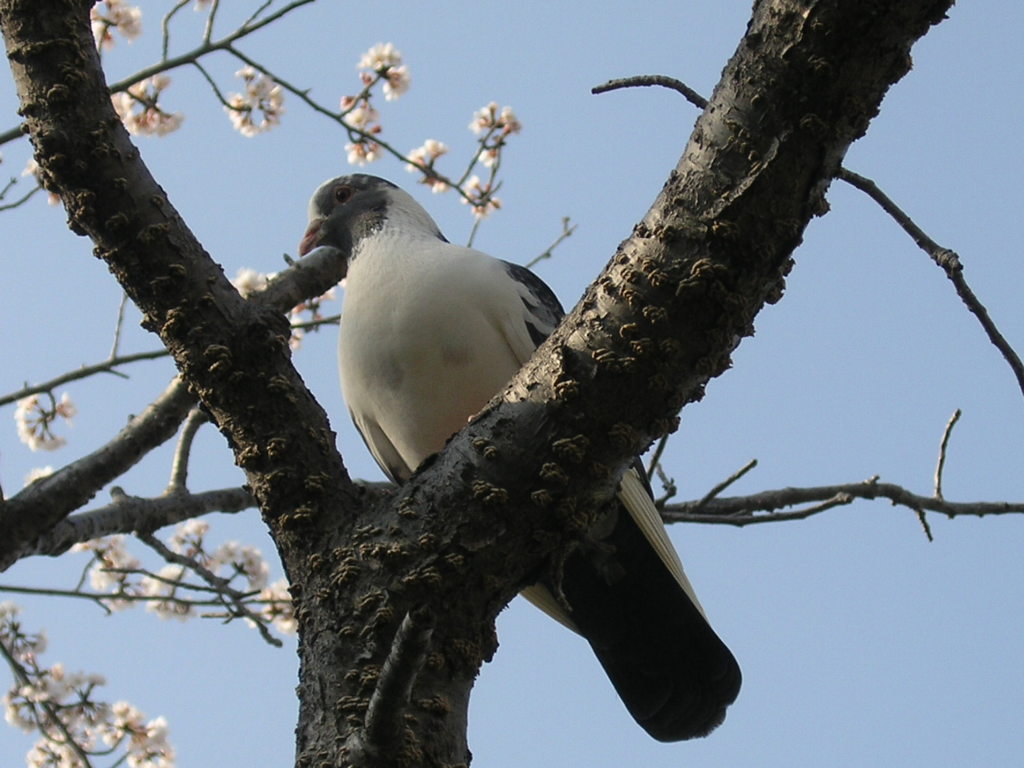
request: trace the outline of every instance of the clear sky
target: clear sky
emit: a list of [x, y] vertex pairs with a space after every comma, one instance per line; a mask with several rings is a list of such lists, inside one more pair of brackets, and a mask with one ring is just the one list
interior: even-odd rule
[[[670, 530], [708, 613], [744, 668], [744, 686], [724, 725], [706, 740], [670, 745], [654, 743], [627, 715], [584, 643], [518, 599], [499, 617], [499, 654], [483, 669], [471, 706], [470, 745], [480, 766], [919, 766], [1019, 766], [1024, 742], [1018, 716], [1024, 708], [1024, 518], [929, 519], [936, 541], [929, 543], [912, 511], [863, 501], [807, 521], [750, 527], [677, 526]], [[436, 137], [454, 148], [447, 169], [460, 169], [473, 139], [467, 128], [472, 112], [492, 100], [513, 107], [524, 126], [504, 157], [503, 209], [484, 223], [474, 244], [504, 259], [525, 262], [545, 249], [569, 215], [579, 230], [536, 270], [571, 306], [644, 213], [680, 154], [698, 113], [673, 92], [649, 88], [592, 97], [589, 87], [615, 77], [644, 73], [671, 74], [708, 96], [746, 27], [750, 2], [544, 3], [317, 3], [240, 45], [244, 51], [330, 105], [358, 89], [355, 62], [375, 42], [397, 45], [412, 73], [412, 89], [399, 100], [380, 104], [385, 138], [404, 150]], [[954, 408], [964, 409], [950, 446], [944, 486], [948, 500], [1023, 500], [1024, 397], [939, 269], [865, 196], [837, 182], [829, 194], [831, 213], [810, 223], [782, 302], [763, 311], [727, 373], [710, 384], [705, 401], [686, 409], [665, 460], [685, 499], [698, 497], [753, 457], [761, 463], [729, 493], [880, 478], [929, 494], [939, 438]], [[1024, 352], [1019, 226], [1024, 155], [1020, 150], [1023, 6], [1011, 0], [960, 5], [914, 49], [915, 69], [891, 90], [867, 136], [852, 147], [845, 165], [878, 181], [937, 241], [960, 252], [968, 278], [1009, 340]], [[106, 696], [168, 719], [180, 766], [283, 766], [291, 761], [296, 704], [294, 640], [275, 650], [241, 624], [163, 622], [141, 610], [107, 616], [91, 604], [53, 598], [22, 599], [24, 624], [49, 633], [48, 660], [107, 676]], [[195, 69], [175, 71], [164, 103], [186, 115], [182, 130], [163, 138], [138, 138], [143, 157], [202, 242], [230, 276], [242, 267], [276, 271], [304, 233], [307, 198], [320, 181], [350, 170], [337, 127], [288, 98], [281, 126], [253, 139], [236, 133]], [[110, 347], [120, 292], [86, 241], [67, 232], [63, 212], [38, 197], [17, 211], [0, 213], [3, 250], [1, 393], [104, 358]], [[53, 455], [32, 454], [17, 440], [10, 406], [0, 418], [0, 481], [10, 495], [32, 467], [66, 462], [97, 447], [164, 388], [172, 368], [166, 361], [133, 366], [128, 380], [108, 377], [67, 386], [80, 410], [65, 449]], [[346, 463], [356, 477], [381, 478], [350, 424], [337, 387], [333, 328], [307, 338], [295, 362], [330, 414]], [[193, 491], [235, 485], [243, 480], [218, 434], [207, 426], [190, 480]], [[144, 36], [109, 53], [109, 80], [119, 80], [155, 58], [162, 2], [142, 2]], [[31, 559], [0, 575], [0, 584], [74, 585], [84, 559]], [[452, 241], [465, 241], [473, 220], [456, 198], [412, 188]], [[211, 517], [215, 540], [237, 539], [273, 551], [256, 512]], [[159, 494], [170, 470], [166, 450], [119, 482], [131, 495]], [[0, 766], [19, 766], [32, 739], [0, 728]], [[30, 152], [24, 140], [2, 147], [5, 175], [19, 174]], [[187, 10], [171, 42], [176, 51], [194, 45], [199, 18]], [[220, 55], [208, 64], [225, 91], [236, 90], [235, 63]], [[155, 347], [130, 312], [125, 352]], [[366, 169], [411, 187], [414, 178], [393, 160]], [[6, 129], [17, 124], [12, 87], [3, 77], [0, 92]]]

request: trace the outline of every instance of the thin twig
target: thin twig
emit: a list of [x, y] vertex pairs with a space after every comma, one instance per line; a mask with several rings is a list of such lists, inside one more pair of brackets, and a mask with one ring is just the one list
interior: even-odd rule
[[127, 378], [124, 374], [116, 370], [117, 367], [130, 363], [146, 360], [151, 360], [169, 356], [169, 352], [165, 350], [153, 350], [153, 351], [138, 353], [111, 358], [100, 363], [85, 366], [36, 385], [27, 385], [20, 390], [0, 397], [0, 406], [10, 404], [33, 394], [51, 392], [56, 388], [69, 382], [86, 378], [99, 373], [109, 373]]
[[949, 440], [953, 428], [961, 416], [961, 409], [957, 408], [952, 415], [945, 427], [940, 443], [939, 453], [934, 478], [934, 494], [937, 499], [943, 499], [942, 486], [943, 474]]
[[1024, 395], [1024, 363], [996, 327], [985, 308], [967, 284], [963, 274], [963, 266], [958, 255], [953, 251], [939, 245], [933, 240], [871, 180], [842, 167], [835, 176], [865, 193], [883, 208], [915, 242], [924, 251], [942, 268], [953, 284], [962, 301], [977, 318], [991, 342], [1001, 353], [1013, 371], [1019, 387]]
[[933, 535], [929, 524], [927, 520], [925, 510], [919, 507], [915, 509], [918, 520], [922, 527], [927, 539], [930, 543], [934, 541]]
[[0, 212], [2, 212], [16, 208], [24, 204], [43, 188], [38, 182], [34, 187], [21, 197], [11, 203], [3, 205], [0, 205]]
[[[84, 591], [80, 589], [65, 589], [30, 587], [18, 585], [0, 584], [0, 593], [4, 593], [82, 599], [96, 603], [109, 610], [103, 603], [116, 601], [131, 602], [169, 602], [191, 607], [223, 607], [223, 600], [218, 598], [202, 599], [183, 598], [171, 595], [153, 595], [122, 592], [101, 593]], [[133, 575], [143, 575], [166, 584], [196, 591], [207, 591], [217, 594], [216, 590], [180, 582], [136, 569], [104, 569], [110, 572], [125, 573]], [[246, 603], [264, 605], [280, 603], [280, 600], [265, 600], [255, 599], [256, 592]]]
[[162, 43], [162, 51], [161, 60], [166, 61], [169, 53], [170, 35], [169, 24], [174, 15], [186, 5], [188, 4], [190, 0], [179, 0], [164, 16], [161, 21]]
[[696, 510], [700, 510], [727, 488], [757, 466], [758, 460], [754, 458], [727, 478], [714, 486], [705, 495], [696, 505]]
[[651, 457], [646, 470], [649, 477], [654, 474], [655, 470], [660, 464], [661, 458], [666, 447], [670, 436], [669, 434], [664, 434], [659, 440]]
[[125, 312], [128, 300], [128, 294], [122, 290], [122, 293], [118, 308], [114, 337], [110, 354], [108, 360], [112, 360], [117, 358], [123, 327]]
[[[249, 595], [230, 586], [229, 580], [218, 576], [193, 558], [172, 551], [161, 541], [150, 534], [136, 533], [137, 538], [155, 551], [169, 563], [181, 565], [190, 569], [210, 585], [222, 598], [222, 604], [233, 618], [247, 618], [252, 622], [266, 642], [280, 648], [283, 644], [280, 639], [273, 636], [267, 628], [265, 619], [249, 610], [244, 602]], [[193, 585], [192, 589], [200, 589]]]
[[553, 243], [544, 251], [526, 264], [526, 268], [531, 268], [541, 261], [552, 257], [554, 250], [563, 242], [574, 233], [578, 226], [574, 224], [570, 226], [570, 218], [567, 216], [562, 218], [562, 231]]
[[692, 104], [702, 110], [706, 108], [708, 102], [705, 98], [681, 81], [667, 76], [657, 75], [642, 75], [636, 76], [614, 79], [591, 89], [591, 93], [596, 95], [623, 88], [649, 86], [660, 86], [669, 88], [681, 94]]
[[208, 43], [212, 38], [216, 15], [219, 9], [220, 0], [213, 0], [209, 11], [202, 38], [204, 43]]

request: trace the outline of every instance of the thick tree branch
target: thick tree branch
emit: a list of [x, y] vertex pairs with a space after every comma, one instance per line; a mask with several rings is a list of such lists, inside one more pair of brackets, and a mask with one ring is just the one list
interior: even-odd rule
[[9, 499], [0, 512], [0, 529], [5, 533], [0, 539], [0, 572], [10, 566], [24, 549], [73, 511], [90, 501], [101, 488], [124, 473], [151, 450], [172, 437], [194, 402], [181, 380], [176, 378], [164, 393], [126, 426], [111, 442], [86, 456], [31, 484]]

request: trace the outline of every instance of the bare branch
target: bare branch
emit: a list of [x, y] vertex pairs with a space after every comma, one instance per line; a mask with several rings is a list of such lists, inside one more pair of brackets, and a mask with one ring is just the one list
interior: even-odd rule
[[37, 539], [21, 556], [33, 554], [55, 556], [62, 554], [75, 544], [118, 533], [128, 534], [138, 530], [151, 531], [213, 512], [231, 514], [255, 507], [255, 500], [245, 487], [214, 490], [195, 494], [177, 493], [154, 498], [140, 498], [118, 494], [115, 501], [106, 506], [69, 516]]
[[992, 344], [999, 350], [1013, 371], [1020, 389], [1024, 394], [1024, 363], [997, 328], [984, 307], [967, 284], [963, 274], [963, 266], [958, 255], [953, 251], [939, 245], [933, 240], [871, 180], [842, 167], [836, 176], [865, 193], [879, 204], [915, 242], [924, 251], [941, 267], [952, 282], [963, 303], [978, 319]]
[[[30, 199], [39, 191], [42, 189], [41, 185], [37, 182], [34, 187], [22, 196], [13, 202], [8, 204], [0, 205], [0, 212], [2, 212], [16, 208], [27, 202]], [[2, 143], [2, 138], [0, 138], [0, 143]], [[9, 187], [4, 192], [8, 191]]]
[[953, 428], [958, 421], [961, 415], [961, 410], [957, 408], [947, 423], [942, 436], [934, 479], [934, 494], [937, 499], [943, 499], [942, 486], [943, 474], [949, 440]]
[[562, 218], [562, 231], [553, 243], [543, 252], [534, 258], [525, 265], [527, 268], [531, 268], [541, 261], [552, 257], [554, 250], [563, 242], [574, 233], [578, 226], [574, 224], [570, 226], [570, 218], [567, 216]]
[[[666, 522], [693, 522], [744, 526], [753, 524], [803, 519], [835, 506], [849, 503], [854, 499], [888, 499], [895, 505], [905, 506], [915, 511], [935, 511], [952, 518], [960, 516], [978, 516], [1024, 513], [1024, 502], [951, 502], [931, 496], [917, 495], [898, 485], [878, 482], [878, 477], [861, 482], [836, 485], [763, 491], [749, 496], [716, 498], [702, 504], [703, 500], [685, 502], [669, 505], [662, 511]], [[813, 504], [814, 506], [788, 511], [779, 511], [799, 504]]]
[[652, 86], [660, 86], [672, 89], [683, 95], [688, 101], [699, 109], [703, 110], [709, 104], [705, 98], [681, 81], [677, 79], [661, 75], [641, 75], [636, 76], [614, 79], [591, 89], [591, 93], [596, 95], [614, 90], [631, 87]]
[[750, 459], [750, 461], [727, 478], [716, 485], [698, 502], [696, 509], [699, 510], [705, 507], [710, 501], [718, 496], [723, 491], [750, 471], [757, 466], [757, 459]]
[[20, 390], [0, 397], [0, 406], [7, 405], [34, 394], [51, 392], [62, 385], [74, 381], [83, 379], [99, 373], [108, 373], [124, 377], [125, 375], [116, 370], [117, 367], [131, 363], [146, 360], [151, 360], [169, 356], [167, 350], [153, 350], [151, 351], [109, 358], [103, 362], [84, 366], [35, 385], [27, 385]]

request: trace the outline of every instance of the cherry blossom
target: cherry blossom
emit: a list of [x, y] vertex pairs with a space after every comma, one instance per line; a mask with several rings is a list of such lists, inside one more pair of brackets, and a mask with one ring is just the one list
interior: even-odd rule
[[159, 104], [161, 93], [170, 86], [171, 80], [167, 75], [157, 74], [132, 85], [125, 91], [116, 93], [111, 96], [114, 109], [131, 134], [163, 136], [179, 129], [185, 117], [181, 112], [168, 113]]
[[49, 408], [43, 403], [40, 394], [31, 395], [18, 401], [14, 415], [19, 439], [33, 451], [44, 450], [53, 451], [65, 445], [66, 439], [53, 433], [54, 422], [58, 419], [62, 419], [70, 425], [77, 410], [67, 393], [63, 393], [59, 401], [54, 400], [51, 394]]
[[[245, 83], [245, 93], [235, 93], [229, 96], [225, 109], [235, 129], [245, 136], [250, 137], [269, 130], [279, 124], [281, 116], [285, 111], [283, 106], [284, 94], [283, 89], [271, 78], [250, 66], [246, 66], [234, 73]], [[258, 120], [253, 116], [260, 114], [262, 118]]]
[[[111, 31], [115, 29], [130, 43], [139, 37], [142, 31], [141, 22], [141, 9], [136, 6], [127, 6], [123, 0], [104, 0], [92, 7], [90, 12], [93, 34], [100, 50], [112, 48], [115, 42]], [[100, 8], [101, 4], [106, 7], [105, 13]]]

